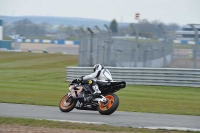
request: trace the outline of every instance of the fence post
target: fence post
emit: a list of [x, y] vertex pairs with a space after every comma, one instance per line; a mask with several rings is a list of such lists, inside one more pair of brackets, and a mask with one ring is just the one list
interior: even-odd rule
[[81, 56], [82, 48], [81, 50], [82, 46], [81, 33], [80, 34], [79, 30], [75, 30], [78, 35], [79, 41], [80, 41], [79, 48], [78, 62], [78, 65], [79, 67], [83, 65], [82, 62]]
[[135, 32], [136, 34], [135, 43], [136, 41], [136, 51], [134, 63], [134, 67], [137, 67], [138, 58], [139, 52], [139, 48], [138, 37], [139, 33], [138, 29], [136, 29], [133, 25], [132, 23], [130, 26]]
[[195, 27], [194, 25], [196, 24], [189, 24], [190, 27], [195, 31], [195, 35], [194, 40], [195, 38], [195, 43], [193, 51], [194, 67], [195, 68], [197, 68], [197, 53], [198, 49], [197, 51], [198, 47], [198, 40], [199, 42], [198, 35], [198, 31]]
[[0, 40], [3, 40], [3, 20], [0, 19]]
[[95, 28], [101, 33], [102, 32], [100, 28], [96, 25], [95, 24]]
[[173, 61], [174, 53], [174, 48], [173, 43], [174, 45], [173, 41], [173, 39], [174, 41], [173, 36], [175, 36], [175, 34], [169, 33], [168, 35], [170, 36], [167, 38], [170, 38], [169, 44], [170, 42], [170, 46], [169, 50], [170, 48], [171, 58], [171, 63]]
[[91, 37], [90, 40], [90, 56], [89, 60], [90, 64], [89, 62], [90, 66], [93, 66], [93, 38], [94, 32], [89, 28], [86, 29], [90, 32]]
[[105, 24], [104, 23], [104, 27], [107, 29], [108, 33], [108, 36], [107, 49], [105, 49], [106, 51], [106, 59], [107, 61], [105, 65], [109, 65], [108, 66], [112, 63], [110, 62], [111, 50], [111, 31], [109, 27]]
[[[100, 62], [101, 60], [100, 58], [101, 57], [100, 51], [99, 50], [100, 50], [100, 47], [101, 45], [99, 43], [97, 44], [97, 58], [96, 58], [97, 60], [96, 61], [97, 63], [102, 63]], [[95, 27], [99, 31], [99, 33], [100, 34], [99, 37], [100, 37], [100, 43], [103, 39], [101, 33], [102, 33], [102, 30], [96, 24]], [[98, 41], [99, 42], [99, 41]]]
[[164, 41], [163, 52], [164, 58], [163, 67], [166, 67], [166, 34], [167, 32], [161, 24], [157, 25], [160, 27], [163, 33], [164, 37]]

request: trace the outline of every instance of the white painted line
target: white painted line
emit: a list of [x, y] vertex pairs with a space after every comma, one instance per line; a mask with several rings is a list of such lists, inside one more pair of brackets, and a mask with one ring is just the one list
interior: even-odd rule
[[65, 122], [78, 123], [92, 124], [105, 124], [107, 123], [100, 122], [96, 122], [84, 121], [80, 121], [66, 120], [52, 119], [37, 119], [40, 120], [47, 120], [54, 121]]
[[200, 129], [196, 128], [192, 128], [180, 127], [139, 127], [142, 128], [155, 129], [162, 129], [171, 130], [175, 130], [188, 131], [200, 131]]
[[[189, 131], [200, 131], [200, 129], [198, 128], [193, 128], [179, 127], [132, 127], [135, 128], [140, 128], [155, 129], [159, 129], [174, 130]], [[36, 119], [39, 120], [47, 120], [54, 121], [65, 122], [78, 123], [93, 124], [101, 124], [99, 125], [104, 124], [109, 125], [109, 124], [102, 122], [96, 122], [84, 121], [80, 121], [66, 120], [52, 119]]]

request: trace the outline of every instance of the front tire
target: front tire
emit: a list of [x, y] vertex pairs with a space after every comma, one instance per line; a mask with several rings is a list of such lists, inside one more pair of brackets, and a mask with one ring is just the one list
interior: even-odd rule
[[76, 103], [74, 98], [73, 97], [69, 97], [67, 93], [61, 100], [59, 105], [59, 109], [63, 112], [69, 112], [74, 109], [76, 104], [74, 103]]
[[117, 95], [113, 94], [108, 94], [104, 96], [104, 97], [109, 101], [105, 104], [101, 102], [98, 108], [99, 113], [103, 115], [109, 115], [113, 113], [118, 108], [119, 104], [119, 99]]

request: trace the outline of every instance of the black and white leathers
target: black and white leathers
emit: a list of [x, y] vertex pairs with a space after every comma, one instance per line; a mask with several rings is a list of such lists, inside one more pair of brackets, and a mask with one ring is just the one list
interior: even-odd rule
[[106, 69], [100, 64], [98, 64], [94, 66], [95, 71], [91, 74], [83, 77], [83, 80], [92, 80], [90, 79], [97, 80], [108, 81], [112, 81], [113, 80], [110, 72], [108, 72], [110, 71]]
[[[83, 80], [92, 80], [96, 81], [98, 80], [102, 82], [112, 81], [113, 80], [110, 72], [108, 72], [110, 71], [106, 69], [102, 66], [104, 65], [98, 64], [97, 63], [94, 67], [94, 72], [91, 74], [83, 77]], [[92, 85], [93, 91], [94, 89], [94, 94], [100, 94], [101, 92], [99, 89], [98, 85], [95, 83]], [[104, 99], [101, 101], [105, 101], [105, 97]]]

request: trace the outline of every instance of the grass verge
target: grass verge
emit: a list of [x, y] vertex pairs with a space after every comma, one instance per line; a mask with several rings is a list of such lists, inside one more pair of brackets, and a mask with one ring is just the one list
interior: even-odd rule
[[[39, 120], [31, 119], [19, 118], [1, 117], [0, 118], [0, 124], [6, 124], [15, 125], [17, 124], [23, 126], [43, 127], [48, 128], [57, 128], [72, 129], [89, 130], [95, 131], [110, 132], [129, 132], [146, 133], [161, 133], [165, 132], [170, 133], [189, 133], [189, 132], [193, 133], [193, 131], [185, 131], [171, 130], [157, 129], [157, 130], [141, 128], [123, 127], [111, 126], [107, 125], [103, 125], [85, 124], [76, 123], [64, 122], [60, 122], [45, 120]], [[195, 132], [198, 133], [200, 132]]]
[[[191, 49], [192, 50], [193, 49], [195, 44], [180, 44], [174, 43], [174, 48], [179, 49]], [[200, 49], [200, 46], [198, 44], [197, 48]]]

